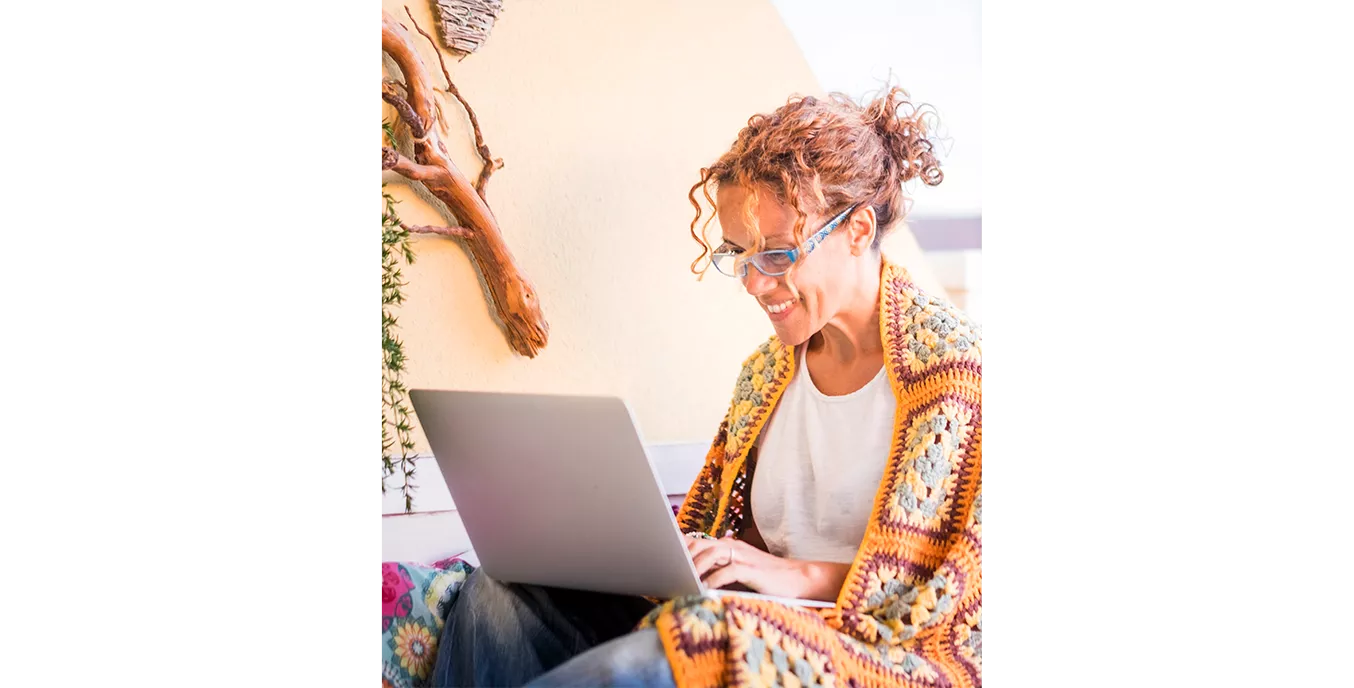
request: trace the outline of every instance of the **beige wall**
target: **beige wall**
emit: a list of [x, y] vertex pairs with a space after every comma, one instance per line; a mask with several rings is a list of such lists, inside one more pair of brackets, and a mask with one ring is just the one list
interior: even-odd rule
[[[513, 252], [538, 289], [551, 330], [550, 343], [535, 360], [516, 357], [493, 320], [466, 252], [453, 240], [417, 237], [417, 263], [406, 271], [408, 300], [398, 314], [410, 364], [407, 382], [416, 387], [617, 394], [631, 402], [649, 442], [707, 441], [716, 430], [742, 359], [772, 331], [763, 313], [735, 282], [713, 275], [698, 283], [687, 269], [698, 248], [686, 232], [693, 212], [685, 196], [699, 169], [725, 150], [749, 115], [773, 109], [794, 93], [818, 93], [818, 85], [791, 36], [768, 0], [639, 2], [592, 0], [513, 0], [481, 50], [458, 63], [448, 58], [453, 80], [477, 112], [488, 146], [507, 163], [489, 182], [488, 197]], [[385, 174], [403, 220], [416, 224], [445, 224], [425, 200], [393, 174]], [[466, 125], [453, 101], [444, 109], [452, 115], [451, 155], [472, 179], [480, 169]], [[430, 4], [421, 0], [407, 3], [421, 25], [432, 33]], [[404, 4], [385, 0], [384, 8], [405, 19]], [[437, 73], [432, 49], [420, 36], [427, 64]], [[895, 240], [903, 253], [917, 255], [907, 236]]]

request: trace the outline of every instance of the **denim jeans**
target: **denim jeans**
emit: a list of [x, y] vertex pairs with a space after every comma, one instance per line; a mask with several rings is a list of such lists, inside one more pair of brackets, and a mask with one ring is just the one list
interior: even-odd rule
[[432, 680], [432, 686], [534, 686], [674, 686], [673, 675], [655, 630], [633, 631], [636, 624], [653, 605], [642, 598], [497, 582], [477, 570], [469, 576], [451, 608], [439, 642]]

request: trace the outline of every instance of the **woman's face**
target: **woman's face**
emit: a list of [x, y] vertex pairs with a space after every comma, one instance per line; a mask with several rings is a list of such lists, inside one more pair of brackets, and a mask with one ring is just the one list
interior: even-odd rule
[[[846, 306], [859, 271], [859, 260], [869, 246], [873, 233], [868, 223], [851, 218], [841, 224], [807, 256], [801, 256], [789, 274], [773, 277], [765, 275], [752, 265], [747, 264], [747, 274], [742, 280], [747, 293], [757, 300], [780, 340], [789, 346], [798, 346], [818, 332]], [[759, 249], [744, 218], [744, 203], [748, 194], [741, 186], [728, 185], [720, 188], [717, 195], [718, 215], [723, 232], [723, 246], [716, 249], [750, 253]], [[792, 208], [769, 193], [762, 192], [753, 211], [765, 243], [761, 250], [792, 249], [798, 246], [793, 231], [796, 214]], [[806, 238], [833, 218], [809, 215], [803, 230]], [[793, 279], [797, 294], [788, 287], [787, 278]]]

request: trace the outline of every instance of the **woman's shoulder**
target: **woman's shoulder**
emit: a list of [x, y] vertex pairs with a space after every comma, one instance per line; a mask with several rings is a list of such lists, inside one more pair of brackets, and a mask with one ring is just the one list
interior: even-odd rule
[[786, 345], [776, 335], [772, 335], [763, 342], [750, 354], [744, 359], [743, 366], [745, 370], [755, 368], [759, 371], [769, 364], [779, 363], [787, 358], [790, 354], [790, 347]]
[[747, 406], [746, 411], [754, 407], [761, 407], [766, 401], [765, 393], [783, 383], [789, 375], [792, 361], [792, 349], [781, 341], [777, 336], [773, 335], [761, 344], [744, 360], [736, 382], [733, 401], [735, 406]]
[[792, 348], [786, 345], [776, 336], [772, 335], [744, 359], [739, 377], [740, 383], [749, 382], [755, 377], [761, 377], [763, 383], [768, 383], [787, 370], [792, 359]]
[[976, 362], [981, 359], [981, 326], [965, 312], [948, 299], [928, 293], [913, 283], [901, 281], [890, 290], [881, 317], [884, 321], [884, 344], [892, 346], [913, 368], [926, 367], [945, 361], [960, 359]]

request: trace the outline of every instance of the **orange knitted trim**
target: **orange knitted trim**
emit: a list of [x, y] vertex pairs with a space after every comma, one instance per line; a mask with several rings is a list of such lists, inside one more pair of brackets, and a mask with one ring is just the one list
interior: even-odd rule
[[[776, 336], [769, 339], [770, 354], [757, 353], [745, 362], [745, 367], [751, 365], [758, 358], [773, 357], [774, 372], [772, 380], [763, 387], [762, 392], [764, 403], [752, 410], [750, 420], [743, 430], [737, 434], [739, 444], [737, 452], [731, 457], [725, 456], [720, 488], [721, 494], [718, 501], [718, 511], [710, 534], [719, 538], [728, 527], [729, 502], [733, 497], [734, 491], [733, 487], [742, 472], [754, 440], [760, 433], [777, 406], [796, 370], [794, 349], [783, 344]], [[732, 408], [726, 420], [730, 428], [731, 435], [737, 410]], [[779, 362], [774, 362], [774, 353], [783, 348], [785, 352]]]
[[679, 649], [677, 638], [680, 631], [678, 627], [678, 615], [669, 613], [662, 615], [656, 620], [655, 624], [674, 675], [676, 685], [685, 688], [712, 688], [724, 685], [727, 666], [722, 652], [707, 652], [694, 656], [688, 655]]
[[973, 681], [962, 660], [958, 657], [948, 641], [948, 634], [937, 634], [934, 640], [923, 645], [920, 649], [921, 653], [928, 657], [937, 668], [950, 679], [950, 684], [956, 688], [975, 688], [980, 684]]

